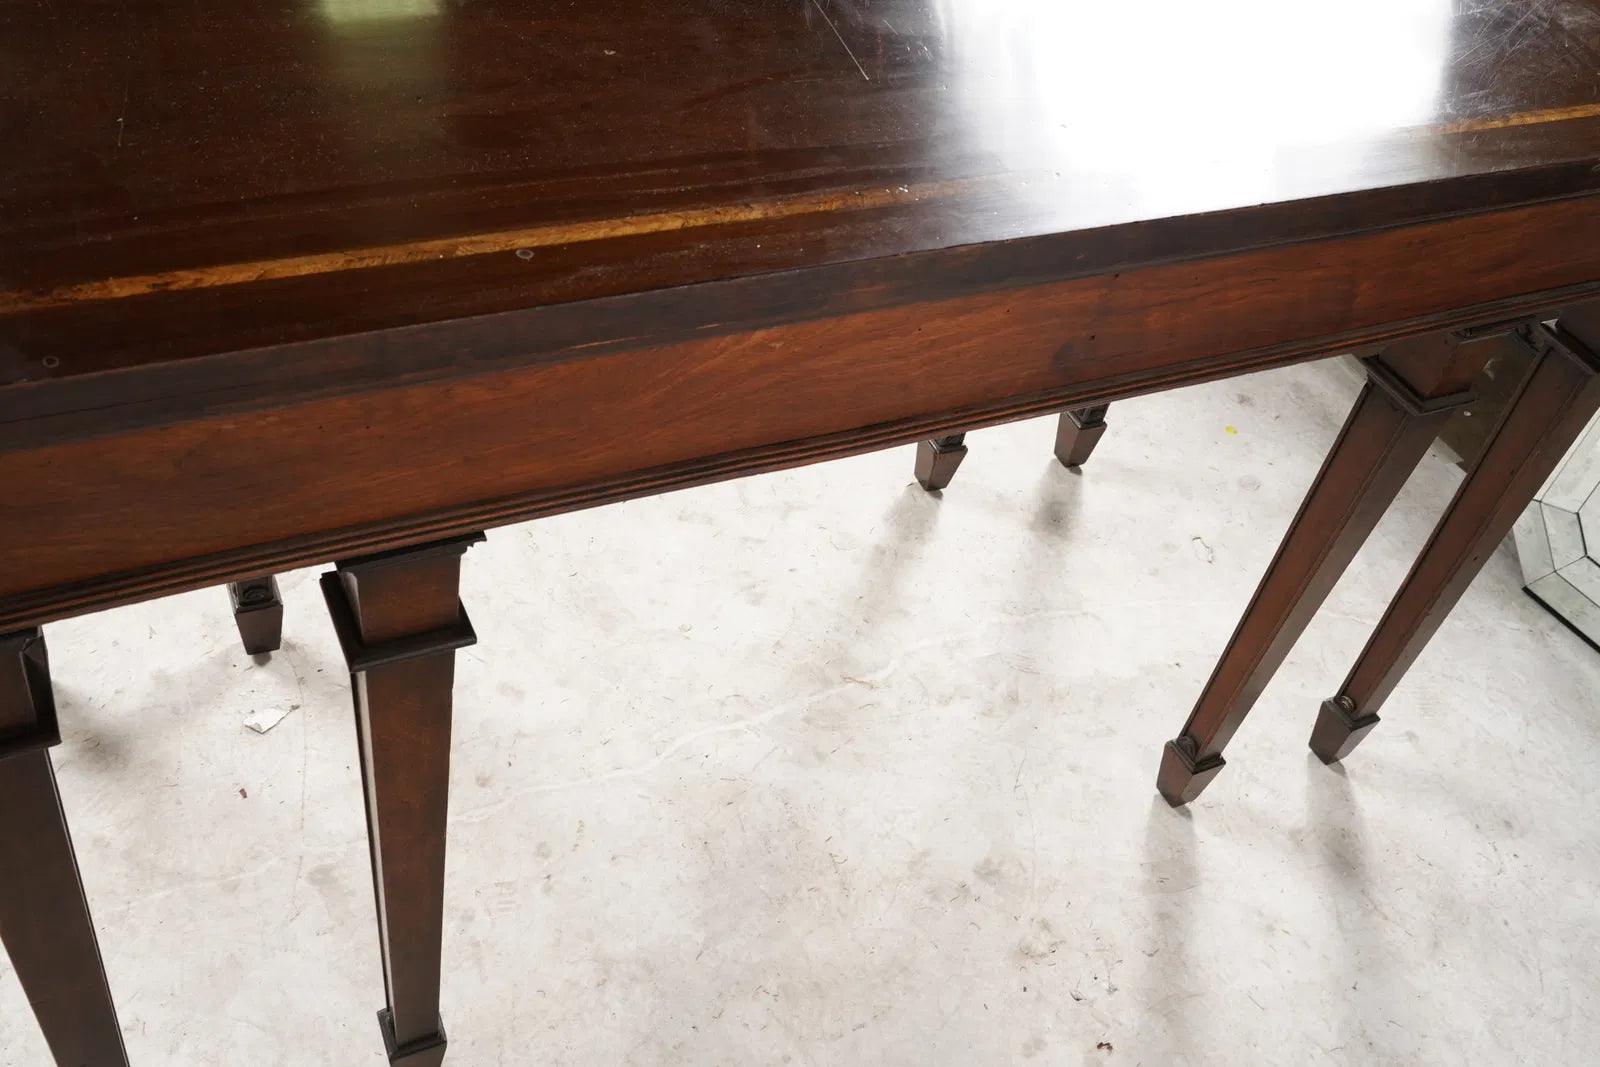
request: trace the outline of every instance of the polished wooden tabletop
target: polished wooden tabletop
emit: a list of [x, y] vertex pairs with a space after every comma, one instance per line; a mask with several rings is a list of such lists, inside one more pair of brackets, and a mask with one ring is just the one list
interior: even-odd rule
[[[673, 287], [798, 271], [781, 285], [747, 288], [689, 319], [681, 302], [635, 301], [553, 330], [563, 350], [722, 325], [827, 313], [842, 301], [904, 300], [1538, 200], [1600, 186], [1600, 6], [1590, 0], [1356, 0], [1333, 6], [1246, 0], [1112, 4], [1053, 0], [595, 0], [565, 5], [502, 0], [246, 0], [204, 6], [160, 0], [68, 5], [50, 0], [0, 0], [0, 384], [49, 383], [194, 357], [530, 307], [635, 297]], [[49, 390], [0, 391], [0, 423], [30, 418], [55, 402]]]
[[1338, 761], [1378, 724], [1377, 710], [1600, 404], [1600, 0], [566, 0], [0, 0], [0, 836], [0, 932], [59, 1064], [127, 1062], [47, 748], [60, 741], [41, 626], [79, 614], [219, 582], [235, 583], [236, 607], [273, 604], [267, 573], [339, 560], [322, 585], [350, 670], [385, 981], [381, 1037], [393, 1063], [439, 1066], [446, 1041], [439, 1016], [454, 652], [475, 638], [460, 598], [461, 555], [484, 528], [938, 436], [1032, 416], [1079, 408], [1359, 348], [1370, 376], [1187, 722], [1163, 752], [1157, 788], [1174, 805], [1192, 801], [1223, 768], [1223, 749], [1497, 345], [1523, 347], [1533, 366], [1345, 682], [1319, 710], [1312, 751]]

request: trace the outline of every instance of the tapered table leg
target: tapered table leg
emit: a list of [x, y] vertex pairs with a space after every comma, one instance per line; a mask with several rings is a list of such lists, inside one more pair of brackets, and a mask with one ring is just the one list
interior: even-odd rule
[[59, 1067], [126, 1067], [127, 1059], [48, 751], [59, 742], [46, 648], [41, 631], [34, 629], [0, 636], [0, 936], [54, 1058]]
[[1549, 475], [1600, 406], [1600, 305], [1593, 305], [1586, 316], [1575, 314], [1564, 318], [1555, 331], [1537, 324], [1518, 332], [1518, 340], [1537, 353], [1534, 364], [1337, 694], [1323, 703], [1309, 745], [1326, 763], [1346, 757], [1378, 722], [1379, 709]]
[[458, 596], [461, 556], [480, 535], [344, 562], [322, 578], [322, 588], [351, 673], [387, 1003], [378, 1017], [390, 1064], [406, 1067], [440, 1067], [446, 1047], [439, 1000], [454, 653], [476, 639]]
[[236, 625], [247, 654], [260, 655], [278, 650], [281, 645], [283, 606], [275, 577], [269, 576], [231, 583], [228, 587], [233, 608]]
[[964, 443], [965, 433], [957, 433], [918, 442], [914, 473], [916, 479], [925, 490], [932, 491], [941, 490], [947, 486], [967, 453]]
[[1062, 464], [1068, 467], [1079, 467], [1088, 460], [1106, 429], [1105, 417], [1109, 406], [1103, 404], [1063, 412], [1059, 419], [1055, 447], [1055, 455]]
[[1158, 776], [1158, 791], [1174, 806], [1194, 800], [1224, 766], [1223, 750], [1293, 645], [1432, 442], [1449, 411], [1470, 401], [1469, 386], [1482, 368], [1493, 342], [1462, 343], [1448, 335], [1432, 335], [1401, 342], [1367, 362], [1368, 380], [1180, 735], [1165, 747]]

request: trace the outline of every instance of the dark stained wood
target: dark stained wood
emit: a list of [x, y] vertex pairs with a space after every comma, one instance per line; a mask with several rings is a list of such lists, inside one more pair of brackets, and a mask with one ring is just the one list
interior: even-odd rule
[[229, 591], [236, 625], [246, 652], [251, 655], [264, 655], [280, 649], [282, 634], [283, 606], [276, 579], [270, 576], [229, 583]]
[[914, 471], [915, 478], [926, 491], [938, 491], [947, 487], [968, 451], [964, 444], [965, 432], [947, 435], [918, 442]]
[[[996, 20], [972, 4], [790, 0], [736, 6], [614, 0], [559, 13], [528, 3], [414, 4], [383, 10], [331, 1], [311, 9], [245, 0], [201, 20], [158, 0], [138, 0], [88, 20], [59, 20], [47, 4], [0, 7], [8, 151], [0, 163], [0, 381], [40, 385], [8, 414], [152, 404], [123, 418], [168, 418], [227, 401], [245, 406], [416, 375], [460, 373], [471, 329], [389, 338], [398, 327], [563, 306], [515, 333], [550, 338], [556, 350], [783, 321], [1370, 229], [1572, 195], [1600, 187], [1591, 163], [1600, 133], [1594, 7], [1580, 0], [1477, 4], [1424, 19], [1367, 8], [1341, 24], [1372, 69], [1359, 91], [1344, 83], [1345, 52], [1320, 14], [1255, 26], [1252, 8], [1225, 2], [1183, 27], [1181, 51], [1145, 65], [1139, 94], [1106, 94], [1093, 62], [1058, 63], [1084, 35], [1143, 28], [1145, 13], [1098, 14], [1088, 30], [1053, 5], [1025, 5]], [[1256, 68], [1276, 54], [1275, 95], [1294, 106], [1265, 112], [1220, 70]], [[383, 356], [331, 358], [318, 342], [361, 330], [385, 337]], [[113, 383], [101, 373], [195, 363]], [[1128, 149], [1143, 143], [1184, 159], [1182, 168]], [[1052, 79], [1000, 77], [1017, 69], [1056, 70]], [[689, 284], [697, 298], [658, 295]]]
[[1054, 452], [1057, 458], [1065, 467], [1077, 468], [1087, 461], [1106, 429], [1105, 416], [1109, 406], [1102, 404], [1063, 412], [1059, 418]]
[[[104, 605], [406, 544], [618, 499], [915, 440], [952, 427], [971, 427], [1275, 365], [1441, 325], [1482, 322], [1559, 307], [1575, 291], [1600, 292], [1600, 246], [1588, 234], [1596, 203], [1574, 200], [1384, 232], [1122, 272], [1025, 290], [952, 298], [938, 306], [894, 308], [652, 348], [617, 352], [99, 437], [0, 453], [0, 547], [13, 565], [0, 573], [0, 625], [47, 620]], [[1440, 270], [1439, 263], [1479, 263], [1475, 271]], [[404, 471], [406, 493], [392, 492], [397, 471]]]
[[1464, 472], [1482, 451], [1488, 439], [1531, 367], [1534, 357], [1523, 345], [1511, 346], [1498, 346], [1474, 387], [1477, 398], [1475, 402], [1453, 415], [1441, 431], [1440, 440], [1457, 458], [1457, 464]]
[[[1013, 243], [969, 246], [931, 254], [919, 269], [900, 259], [845, 263], [806, 274], [758, 275], [671, 291], [656, 290], [584, 303], [559, 303], [385, 329], [364, 317], [365, 290], [335, 295], [341, 326], [356, 333], [294, 343], [271, 343], [257, 331], [233, 342], [250, 346], [202, 360], [182, 359], [169, 345], [167, 362], [148, 358], [125, 373], [19, 378], [15, 388], [0, 388], [0, 449], [152, 425], [203, 414], [245, 410], [396, 384], [420, 382], [872, 311], [1107, 274], [1116, 282], [1120, 269], [1249, 249], [1236, 228], [1203, 216], [1180, 221], [1195, 231], [1184, 234], [1180, 249], [1152, 251], [1136, 236], [1103, 255], [1051, 250], [1043, 237], [1021, 251], [1025, 262], [1015, 263]], [[168, 305], [148, 309], [149, 320], [124, 302], [61, 309], [62, 320], [75, 326], [103, 317], [102, 326], [71, 348], [78, 360], [113, 351], [117, 338], [136, 337], [180, 319], [187, 323], [183, 338], [197, 339], [203, 323], [214, 320], [226, 332], [255, 315], [274, 323], [303, 321], [306, 299], [284, 299], [252, 289], [227, 306], [198, 317]], [[1338, 271], [1315, 281], [1369, 306], [1349, 309], [1358, 321], [1373, 302], [1411, 299], [1424, 305], [1408, 315], [1414, 328], [1466, 322], [1466, 303], [1437, 299], [1439, 288], [1462, 280], [1442, 271], [1418, 290], [1411, 279], [1368, 290]], [[1445, 262], [1475, 250], [1453, 247], [1450, 236], [1472, 229], [1470, 222], [1451, 229], [1426, 231], [1442, 241], [1421, 251]], [[1293, 203], [1303, 240], [1329, 236], [1317, 222], [1318, 204]], [[1236, 264], [1241, 280], [1253, 277], [1258, 266], [1283, 268], [1285, 261], [1248, 258]], [[1570, 229], [1590, 223], [1595, 210], [1593, 201], [1567, 209]], [[1499, 288], [1521, 264], [1512, 261], [1486, 282]], [[1521, 249], [1531, 235], [1511, 231], [1501, 249]], [[1580, 294], [1570, 293], [1541, 302], [1550, 311]], [[37, 360], [63, 368], [68, 356], [45, 354]], [[1085, 319], [1080, 312], [1060, 336], [1077, 334]], [[14, 350], [38, 351], [34, 341], [19, 336]], [[905, 315], [913, 330], [925, 320], [918, 309]], [[1484, 303], [1483, 317], [1512, 314]], [[1516, 223], [1509, 218], [1481, 224], [1486, 229]], [[0, 330], [20, 320], [0, 315]], [[1388, 247], [1403, 250], [1404, 240], [1391, 237]], [[515, 292], [530, 301], [535, 295], [519, 285]], [[1114, 305], [1093, 318], [1116, 314]], [[149, 298], [162, 305], [170, 295]]]
[[387, 1003], [378, 1018], [391, 1064], [407, 1067], [439, 1067], [447, 1042], [439, 1015], [440, 949], [442, 938], [454, 651], [475, 640], [459, 601], [460, 558], [477, 536], [344, 562], [323, 578], [324, 593], [351, 672]]
[[[0, 631], [115, 604], [336, 559], [352, 559], [323, 584], [354, 680], [388, 1002], [379, 1019], [392, 1063], [436, 1067], [445, 1049], [437, 1012], [453, 651], [473, 638], [456, 598], [461, 547], [416, 549], [489, 526], [1107, 401], [1342, 351], [1389, 349], [1183, 738], [1169, 749], [1162, 791], [1189, 800], [1221, 766], [1221, 745], [1428, 435], [1429, 400], [1450, 396], [1471, 369], [1420, 335], [1529, 319], [1600, 296], [1600, 107], [1595, 6], [1582, 0], [1441, 4], [1428, 18], [1376, 6], [1260, 15], [1259, 5], [989, 5], [972, 0], [604, 0], [564, 6], [515, 1], [366, 3], [245, 0], [205, 8], [134, 0], [64, 14], [61, 3], [0, 3]], [[105, 986], [80, 939], [61, 966], [82, 989]], [[1140, 41], [1138, 91], [1128, 90], [1126, 52], [1083, 41]], [[29, 815], [29, 844], [67, 838], [56, 820]], [[42, 812], [55, 802], [32, 752], [34, 774], [26, 802]], [[40, 877], [65, 872], [59, 847]]]
[[[807, 301], [937, 279], [975, 254], [983, 280], [1115, 266], [1373, 228], [1596, 190], [1600, 180], [1589, 165], [1600, 131], [1595, 8], [1584, 0], [1443, 5], [1430, 15], [1369, 5], [1336, 19], [1310, 9], [1267, 21], [1241, 0], [1156, 12], [1131, 4], [1080, 12], [1045, 2], [1010, 6], [1002, 18], [971, 0], [766, 0], [727, 6], [688, 0], [607, 0], [560, 9], [511, 0], [463, 4], [418, 0], [375, 14], [371, 5], [238, 0], [197, 20], [179, 4], [136, 0], [85, 19], [58, 19], [48, 3], [0, 6], [1, 121], [9, 148], [0, 164], [0, 259], [8, 381], [49, 382], [111, 370], [532, 307], [571, 303], [584, 321], [578, 345], [632, 330], [659, 338], [669, 304], [630, 302], [638, 294], [789, 272], [780, 285], [709, 294], [724, 313], [794, 318], [791, 291]], [[1119, 74], [1110, 51], [1081, 48], [1083, 39], [1138, 38], [1154, 18], [1172, 44], [1142, 62], [1138, 92], [1106, 93]], [[877, 279], [810, 283], [805, 277], [847, 263], [874, 263]], [[1350, 54], [1363, 56], [1361, 85], [1347, 79]], [[624, 314], [592, 306], [606, 297], [628, 300]]]
[[46, 647], [42, 633], [36, 629], [0, 636], [0, 937], [58, 1067], [126, 1067], [127, 1059], [48, 751], [59, 741]]
[[[1076, 468], [1087, 460], [1105, 429], [1104, 417], [1109, 405], [1100, 404], [1062, 412], [1058, 423], [1054, 454], [1064, 465]], [[966, 434], [962, 432], [933, 438], [918, 442], [914, 475], [925, 490], [934, 491], [947, 487], [967, 452], [964, 442]]]
[[1379, 721], [1378, 711], [1537, 491], [1600, 407], [1600, 305], [1592, 305], [1565, 317], [1554, 334], [1542, 325], [1528, 327], [1517, 335], [1536, 355], [1536, 362], [1449, 506], [1336, 696], [1323, 703], [1311, 740], [1311, 749], [1327, 763], [1344, 758]]
[[1434, 334], [1398, 344], [1368, 362], [1369, 377], [1326, 460], [1179, 736], [1165, 747], [1158, 777], [1158, 791], [1174, 806], [1194, 800], [1224, 765], [1223, 750], [1345, 569], [1433, 441], [1450, 411], [1469, 401], [1465, 388], [1481, 369], [1494, 341], [1460, 342], [1450, 335]]

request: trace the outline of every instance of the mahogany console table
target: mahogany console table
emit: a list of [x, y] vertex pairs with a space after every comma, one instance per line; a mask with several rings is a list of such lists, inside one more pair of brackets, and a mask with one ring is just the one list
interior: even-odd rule
[[1600, 9], [1584, 0], [1348, 4], [1275, 13], [1247, 3], [1080, 5], [1024, 0], [613, 0], [557, 5], [507, 0], [242, 0], [204, 7], [147, 0], [112, 6], [0, 0], [0, 865], [0, 933], [59, 1065], [120, 1065], [127, 1061], [76, 864], [47, 750], [58, 740], [42, 625], [80, 613], [211, 584], [232, 584], [247, 646], [271, 647], [281, 618], [268, 574], [336, 559], [323, 586], [353, 677], [386, 991], [380, 1026], [392, 1064], [436, 1067], [446, 1046], [438, 1009], [453, 651], [474, 639], [456, 587], [464, 552], [482, 529], [574, 508], [920, 440], [917, 474], [930, 488], [947, 484], [974, 427], [1064, 411], [1058, 455], [1082, 463], [1115, 399], [1355, 349], [1371, 377], [1193, 712], [1161, 759], [1158, 788], [1173, 804], [1191, 801], [1221, 769], [1223, 746], [1496, 344], [1528, 346], [1535, 366], [1350, 674], [1317, 716], [1311, 747], [1335, 761], [1372, 728], [1384, 699], [1600, 399]]

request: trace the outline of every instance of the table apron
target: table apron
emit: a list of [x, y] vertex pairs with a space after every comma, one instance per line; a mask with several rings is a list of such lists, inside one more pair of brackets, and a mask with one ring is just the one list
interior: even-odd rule
[[32, 625], [120, 603], [745, 474], [794, 466], [968, 428], [1284, 364], [1425, 331], [1543, 313], [1600, 291], [1595, 199], [1581, 199], [947, 299], [342, 395], [0, 452], [0, 631]]

